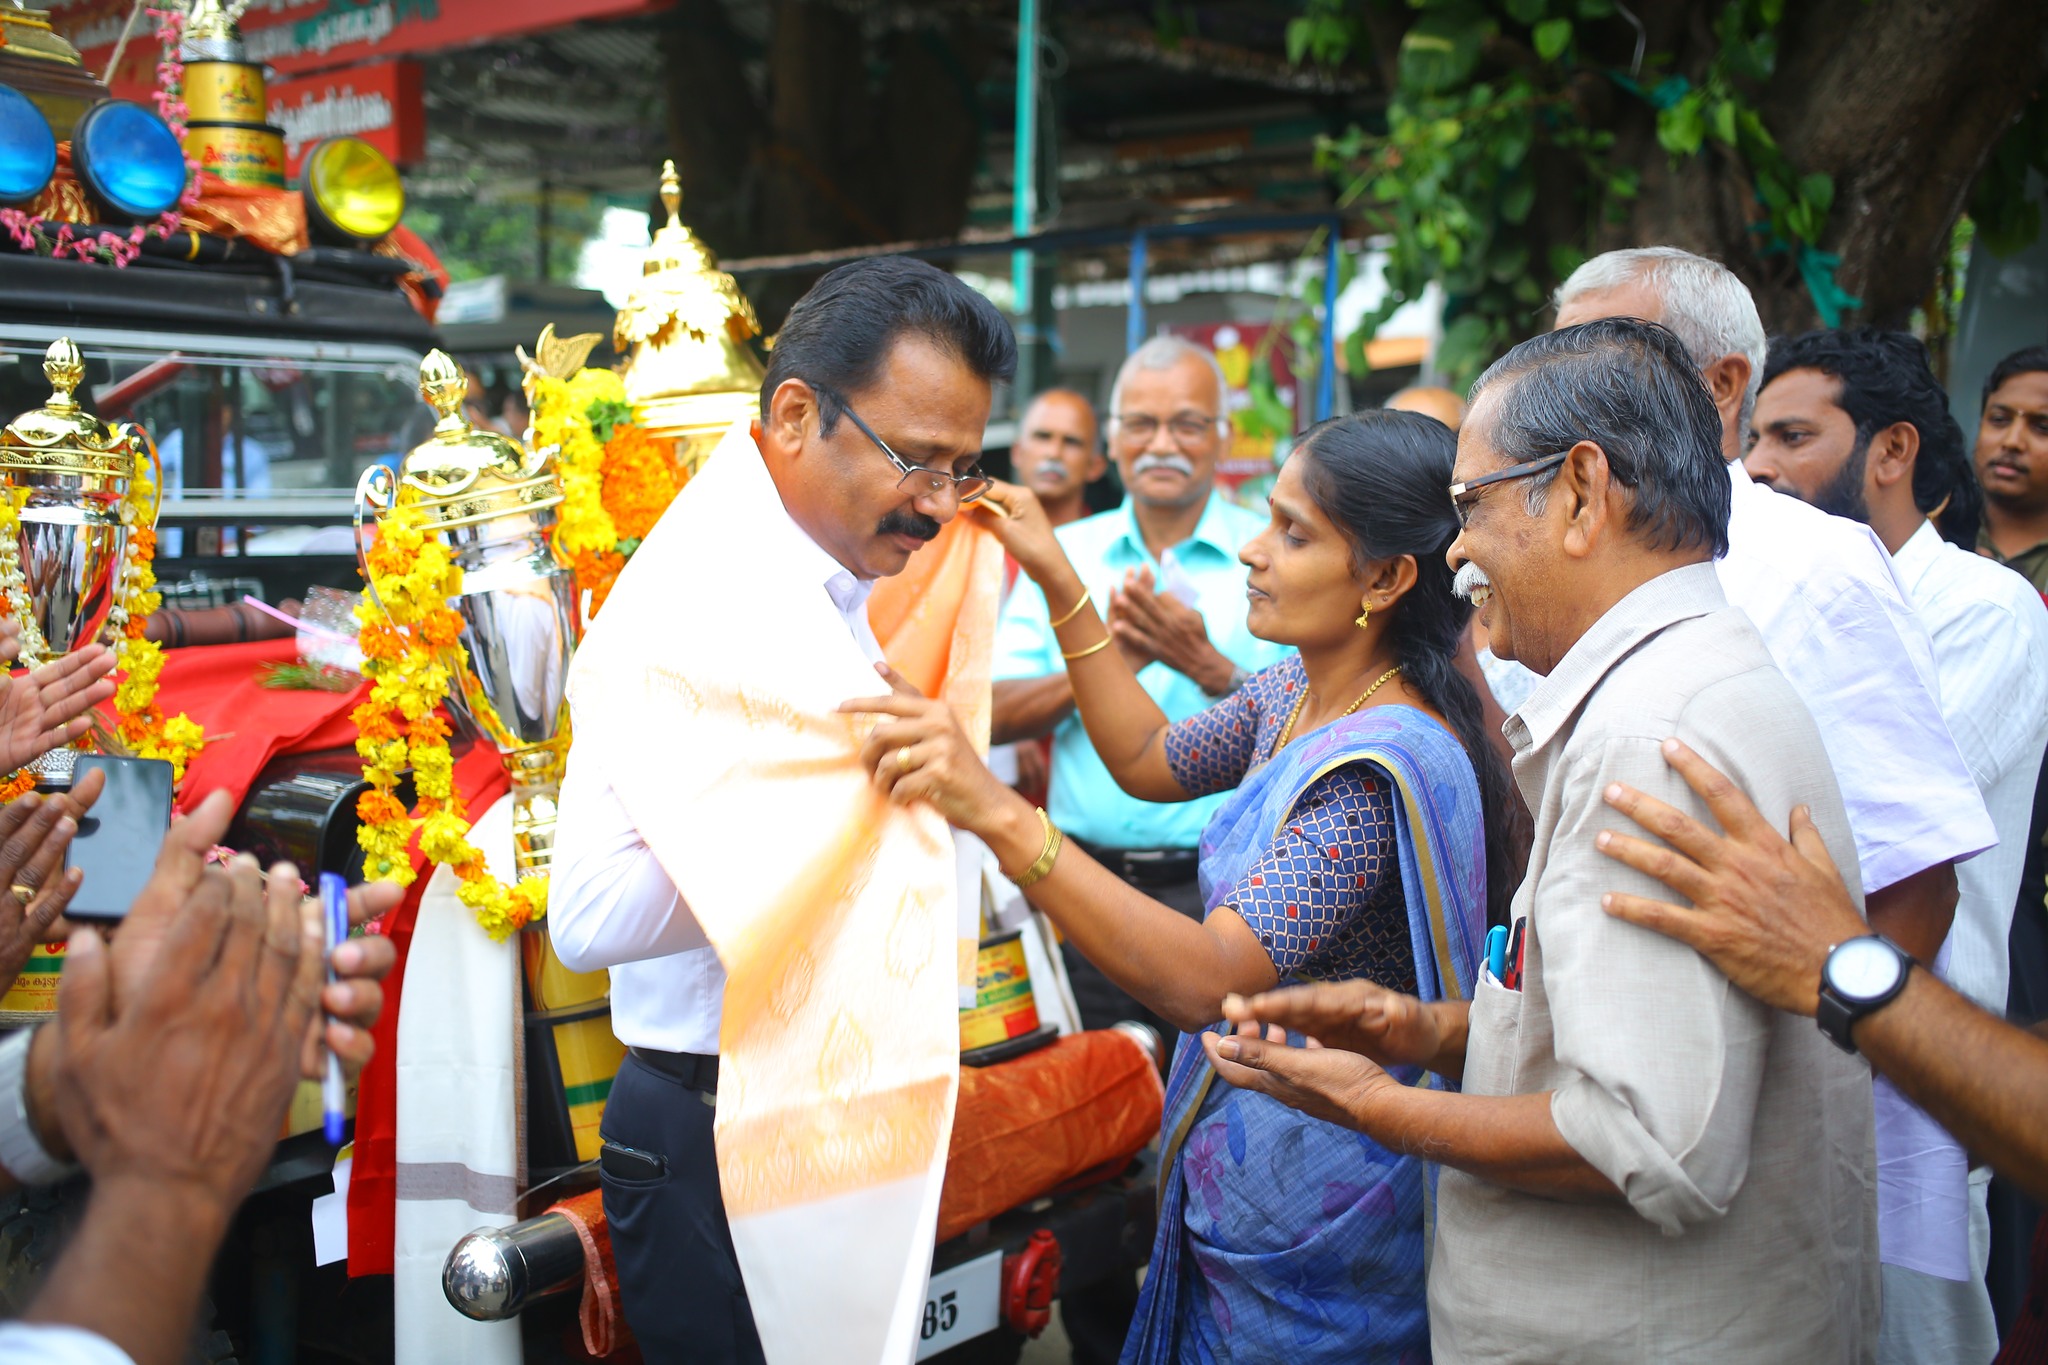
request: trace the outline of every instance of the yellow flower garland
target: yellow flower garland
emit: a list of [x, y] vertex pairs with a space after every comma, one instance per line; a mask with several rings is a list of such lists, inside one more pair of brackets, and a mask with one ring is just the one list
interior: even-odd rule
[[[355, 609], [371, 695], [352, 713], [359, 732], [357, 747], [370, 788], [358, 801], [359, 837], [369, 878], [409, 884], [415, 877], [406, 849], [415, 828], [425, 857], [454, 869], [460, 882], [458, 895], [493, 941], [500, 941], [546, 913], [547, 879], [530, 877], [509, 888], [489, 873], [482, 854], [468, 839], [471, 827], [453, 781], [447, 724], [438, 713], [451, 685], [450, 667], [466, 668], [467, 658], [459, 643], [463, 621], [447, 604], [460, 590], [462, 575], [445, 546], [426, 527], [418, 507], [401, 502], [379, 521], [377, 544], [366, 555], [374, 593]], [[418, 812], [415, 819], [395, 796], [402, 770], [411, 767]]]
[[205, 744], [204, 728], [183, 713], [167, 719], [155, 702], [164, 661], [160, 645], [146, 638], [147, 619], [162, 605], [154, 574], [156, 487], [147, 469], [138, 464], [120, 511], [129, 535], [117, 598], [103, 633], [116, 639], [117, 666], [123, 673], [114, 697], [118, 721], [116, 733], [136, 756], [172, 762], [175, 781], [182, 781], [189, 761]]

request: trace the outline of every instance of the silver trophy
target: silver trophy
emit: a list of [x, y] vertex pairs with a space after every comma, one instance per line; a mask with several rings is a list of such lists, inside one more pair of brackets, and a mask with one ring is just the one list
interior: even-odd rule
[[[14, 507], [14, 534], [0, 536], [0, 588], [7, 613], [20, 627], [19, 667], [35, 667], [95, 641], [116, 604], [129, 531], [121, 512], [139, 462], [154, 456], [147, 440], [133, 424], [109, 425], [80, 407], [73, 395], [85, 376], [82, 356], [70, 339], [62, 337], [47, 349], [43, 368], [54, 392], [46, 406], [21, 414], [0, 433], [0, 492]], [[68, 787], [78, 750], [67, 747], [51, 751], [30, 765], [42, 785]]]
[[550, 451], [530, 452], [503, 436], [473, 428], [462, 414], [467, 385], [461, 366], [436, 349], [420, 365], [420, 394], [441, 415], [431, 438], [408, 454], [395, 478], [386, 466], [372, 466], [357, 485], [358, 555], [365, 512], [381, 516], [400, 504], [420, 507], [463, 573], [460, 594], [449, 604], [462, 616], [466, 667], [447, 661], [461, 687], [449, 695], [450, 707], [494, 743], [513, 784], [516, 865], [521, 878], [549, 872], [558, 789], [570, 738], [566, 692], [569, 665], [580, 630], [574, 574], [556, 558], [550, 540], [563, 494]]

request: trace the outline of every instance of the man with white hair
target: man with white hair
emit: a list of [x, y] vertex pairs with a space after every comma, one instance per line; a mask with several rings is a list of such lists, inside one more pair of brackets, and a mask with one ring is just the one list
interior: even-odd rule
[[[1558, 328], [1603, 317], [1632, 316], [1662, 323], [1681, 337], [1723, 417], [1723, 450], [1733, 488], [1727, 552], [1716, 565], [1725, 597], [1750, 616], [1777, 663], [1815, 718], [1840, 788], [1856, 847], [1870, 926], [1931, 966], [1949, 932], [1958, 896], [1955, 864], [1995, 844], [1996, 835], [1975, 782], [1943, 719], [1930, 640], [1882, 544], [1866, 525], [1831, 515], [1753, 482], [1741, 463], [1766, 359], [1766, 336], [1749, 290], [1724, 266], [1671, 247], [1608, 252], [1583, 264], [1557, 291]], [[1955, 1273], [1972, 1263], [1966, 1189], [1952, 1180], [1935, 1192], [1919, 1176], [1911, 1113], [1892, 1091], [1878, 1096], [1880, 1238], [1885, 1306], [1880, 1361], [1920, 1359], [1908, 1328], [1951, 1315], [1949, 1290], [1968, 1291]]]
[[[1147, 690], [1171, 721], [1190, 717], [1236, 689], [1247, 674], [1276, 661], [1284, 651], [1248, 633], [1245, 567], [1238, 550], [1265, 527], [1265, 518], [1228, 503], [1214, 489], [1215, 468], [1228, 440], [1224, 379], [1212, 351], [1179, 337], [1160, 334], [1127, 357], [1113, 386], [1107, 428], [1109, 450], [1127, 494], [1120, 507], [1058, 528], [1057, 536]], [[992, 743], [1054, 736], [1047, 811], [1062, 830], [1130, 884], [1195, 920], [1204, 912], [1196, 880], [1198, 838], [1222, 796], [1171, 804], [1145, 802], [1124, 794], [1096, 754], [1075, 708], [1048, 601], [1038, 587], [1020, 576], [998, 626], [993, 672]], [[1135, 1277], [1119, 1276], [1097, 1291], [1063, 1298], [1063, 1318], [1078, 1364], [1117, 1359], [1136, 1299]], [[1084, 1028], [1106, 1028], [1125, 1018], [1146, 1021], [1170, 1040], [1174, 1031], [1066, 946], [1066, 963]], [[1080, 608], [1062, 601], [1059, 622]]]

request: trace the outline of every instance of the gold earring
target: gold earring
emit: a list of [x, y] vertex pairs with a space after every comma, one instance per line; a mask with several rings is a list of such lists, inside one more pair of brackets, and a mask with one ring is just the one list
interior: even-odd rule
[[1362, 601], [1362, 612], [1356, 619], [1356, 625], [1362, 629], [1367, 628], [1370, 614], [1370, 601]]

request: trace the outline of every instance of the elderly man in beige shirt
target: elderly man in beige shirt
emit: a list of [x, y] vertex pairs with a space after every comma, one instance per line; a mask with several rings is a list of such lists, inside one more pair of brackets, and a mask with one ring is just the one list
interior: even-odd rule
[[[1879, 1304], [1869, 1072], [1804, 1021], [1768, 1009], [1693, 950], [1602, 913], [1603, 894], [1659, 889], [1600, 856], [1599, 834], [1615, 824], [1602, 793], [1622, 782], [1693, 813], [1705, 808], [1662, 759], [1661, 744], [1676, 735], [1729, 774], [1777, 825], [1806, 805], [1838, 866], [1855, 867], [1855, 845], [1817, 728], [1747, 618], [1724, 599], [1711, 561], [1724, 548], [1730, 499], [1714, 406], [1679, 340], [1656, 324], [1612, 318], [1560, 330], [1518, 346], [1483, 376], [1461, 438], [1453, 490], [1465, 529], [1448, 551], [1498, 650], [1546, 677], [1508, 725], [1516, 778], [1536, 817], [1535, 848], [1514, 908], [1515, 944], [1500, 975], [1484, 970], [1473, 1001], [1426, 1004], [1364, 982], [1304, 987], [1225, 1004], [1238, 1033], [1203, 1037], [1219, 1074], [1442, 1162], [1429, 1293], [1433, 1357], [1443, 1362], [1863, 1362], [1874, 1356]], [[1459, 1088], [1402, 1087], [1375, 1064], [1422, 1064]], [[1321, 1047], [1285, 1047], [1277, 1025], [1311, 1036]]]

